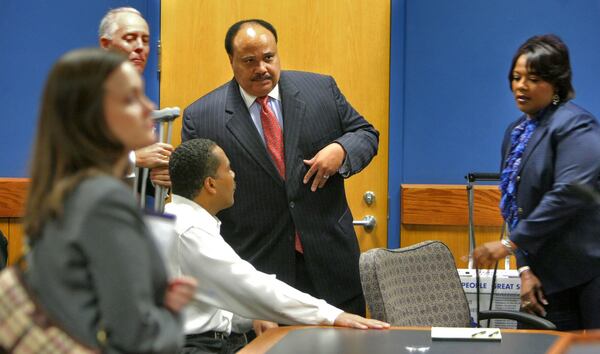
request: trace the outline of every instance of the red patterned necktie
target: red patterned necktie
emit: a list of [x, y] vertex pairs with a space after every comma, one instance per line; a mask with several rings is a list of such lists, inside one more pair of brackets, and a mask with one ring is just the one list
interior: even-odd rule
[[[260, 115], [264, 138], [266, 147], [282, 179], [285, 180], [285, 169], [284, 146], [282, 130], [273, 111], [271, 109], [268, 103], [268, 96], [255, 98], [261, 108]], [[297, 230], [295, 236], [295, 250], [303, 254], [303, 249]]]
[[271, 109], [268, 103], [268, 96], [263, 96], [265, 97], [256, 98], [256, 101], [260, 104], [261, 108], [260, 115], [266, 147], [281, 177], [285, 180], [285, 172], [284, 151], [283, 136], [281, 128], [274, 113]]

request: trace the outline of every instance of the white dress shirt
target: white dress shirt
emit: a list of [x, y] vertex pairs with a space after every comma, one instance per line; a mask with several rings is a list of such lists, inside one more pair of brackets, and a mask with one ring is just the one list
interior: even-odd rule
[[220, 234], [220, 221], [196, 203], [174, 194], [171, 202], [165, 206], [165, 212], [176, 216], [175, 229], [178, 237], [175, 254], [171, 262], [175, 274], [192, 276], [198, 280], [198, 287], [194, 299], [184, 310], [186, 335], [214, 331], [230, 333], [232, 324], [232, 312], [247, 318], [264, 319], [286, 324], [324, 324], [331, 325], [343, 311], [296, 289], [278, 280], [274, 276], [258, 271], [249, 263], [240, 258], [236, 253], [225, 241]]

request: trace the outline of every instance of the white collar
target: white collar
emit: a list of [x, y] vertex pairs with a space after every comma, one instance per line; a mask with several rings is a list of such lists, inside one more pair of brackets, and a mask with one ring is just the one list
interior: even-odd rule
[[[237, 86], [239, 86], [242, 97], [245, 103], [247, 108], [250, 109], [251, 106], [255, 101], [257, 97], [252, 95], [247, 92], [239, 85]], [[280, 94], [279, 90], [278, 83], [276, 85], [268, 95], [270, 97], [273, 99], [280, 101]]]
[[[197, 203], [184, 197], [172, 193], [171, 202], [174, 205], [182, 205], [187, 207], [191, 209], [191, 212], [201, 217], [195, 217], [184, 221], [190, 223], [194, 226], [199, 226], [204, 227], [208, 226], [218, 228], [220, 228], [221, 222], [217, 217], [212, 215], [205, 209]], [[206, 222], [210, 223], [210, 225], [205, 225]], [[184, 220], [178, 220], [182, 222]]]

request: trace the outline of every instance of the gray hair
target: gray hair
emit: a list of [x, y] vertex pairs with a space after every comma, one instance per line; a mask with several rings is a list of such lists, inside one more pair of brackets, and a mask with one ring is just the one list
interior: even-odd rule
[[120, 13], [132, 13], [137, 15], [143, 18], [142, 14], [136, 9], [131, 7], [118, 7], [120, 8], [110, 9], [102, 19], [99, 27], [98, 34], [99, 38], [103, 38], [112, 39], [113, 34], [118, 28], [116, 19]]

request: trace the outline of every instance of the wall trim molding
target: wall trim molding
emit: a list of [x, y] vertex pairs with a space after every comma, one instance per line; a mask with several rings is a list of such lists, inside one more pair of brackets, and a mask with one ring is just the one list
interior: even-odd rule
[[[401, 184], [401, 224], [429, 225], [468, 225], [468, 202], [466, 185], [428, 184]], [[503, 222], [499, 209], [500, 193], [497, 186], [480, 185], [475, 187], [474, 202], [474, 226], [501, 226]]]
[[27, 193], [29, 185], [29, 178], [0, 178], [0, 217], [4, 218], [23, 217], [24, 215]]

